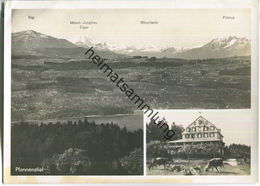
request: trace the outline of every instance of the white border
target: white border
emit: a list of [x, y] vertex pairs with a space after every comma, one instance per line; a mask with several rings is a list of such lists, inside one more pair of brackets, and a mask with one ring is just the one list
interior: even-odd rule
[[[255, 112], [257, 118], [258, 110], [258, 102], [255, 100], [258, 100], [258, 25], [258, 0], [201, 0], [170, 0], [166, 1], [152, 0], [133, 0], [129, 1], [125, 0], [105, 0], [96, 0], [94, 1], [88, 0], [86, 1], [48, 1], [42, 2], [38, 1], [7, 1], [5, 8], [5, 36], [4, 41], [5, 45], [4, 58], [4, 119], [4, 178], [5, 182], [14, 182], [7, 179], [8, 173], [5, 171], [6, 167], [10, 166], [10, 141], [11, 93], [11, 15], [11, 9], [72, 9], [101, 8], [183, 8], [251, 8], [252, 16], [251, 28], [252, 34], [251, 40], [252, 44], [252, 58], [251, 65], [252, 72], [251, 107], [250, 111]], [[156, 182], [168, 182], [177, 183], [182, 182], [187, 183], [191, 182], [196, 183], [252, 183], [257, 181], [257, 175], [249, 176], [194, 176], [190, 177], [182, 176], [79, 176], [73, 177], [75, 182], [91, 182], [95, 183], [110, 182], [149, 182], [147, 183]], [[32, 176], [36, 178], [38, 183], [64, 183], [63, 178], [69, 176]], [[19, 180], [17, 176], [13, 176], [15, 180], [18, 179], [20, 183], [24, 183], [31, 182], [24, 176], [19, 176]], [[253, 159], [256, 164], [257, 161], [257, 154], [255, 154]], [[67, 180], [67, 182], [73, 182], [73, 181]], [[82, 177], [84, 179], [80, 181]]]

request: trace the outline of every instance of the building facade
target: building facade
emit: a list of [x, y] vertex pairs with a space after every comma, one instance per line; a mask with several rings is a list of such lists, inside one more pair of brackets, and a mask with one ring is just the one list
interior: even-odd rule
[[182, 146], [188, 144], [212, 144], [216, 145], [219, 154], [223, 155], [225, 143], [223, 141], [223, 136], [221, 133], [221, 129], [219, 129], [213, 124], [203, 117], [199, 116], [198, 118], [187, 127], [185, 129], [182, 134], [182, 139], [172, 141], [168, 142], [170, 144], [176, 146]]

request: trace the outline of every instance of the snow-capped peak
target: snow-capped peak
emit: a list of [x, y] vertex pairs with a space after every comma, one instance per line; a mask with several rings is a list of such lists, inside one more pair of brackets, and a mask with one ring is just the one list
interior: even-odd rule
[[153, 45], [149, 44], [137, 45], [138, 46], [118, 44], [106, 42], [95, 41], [92, 39], [86, 37], [82, 37], [77, 39], [77, 42], [73, 42], [77, 45], [83, 47], [89, 47], [91, 46], [99, 50], [108, 51], [113, 51], [113, 52], [121, 54], [135, 56], [133, 55], [150, 56], [163, 56], [172, 57], [181, 53], [183, 53], [190, 50], [203, 48], [212, 52], [224, 50], [239, 50], [244, 48], [248, 48], [250, 44], [250, 42], [247, 38], [243, 37], [231, 36], [227, 36], [229, 37], [217, 38], [213, 39], [208, 43], [199, 47], [188, 48], [180, 47], [176, 47], [172, 45], [166, 46]]
[[207, 44], [203, 46], [209, 47], [215, 49], [229, 48], [229, 47], [237, 45], [241, 46], [246, 45], [247, 45], [251, 42], [246, 38], [244, 37], [240, 38], [235, 36], [230, 36], [222, 38], [217, 38], [210, 41], [208, 44]]
[[80, 38], [76, 38], [69, 40], [71, 41], [77, 45], [83, 47], [88, 47], [92, 46], [100, 50], [108, 50], [123, 54], [129, 54], [137, 51], [139, 52], [143, 52], [147, 53], [152, 52], [165, 52], [170, 53], [168, 52], [174, 53], [179, 51], [183, 51], [184, 49], [183, 47], [165, 46], [153, 45], [149, 44], [139, 45], [138, 46], [130, 45], [117, 44], [113, 43], [96, 41], [87, 37], [78, 37]]

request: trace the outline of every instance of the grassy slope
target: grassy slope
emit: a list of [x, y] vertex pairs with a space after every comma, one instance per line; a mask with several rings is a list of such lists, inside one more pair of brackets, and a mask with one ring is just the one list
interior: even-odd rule
[[[226, 163], [224, 163], [224, 167], [219, 174], [216, 170], [210, 171], [206, 173], [204, 171], [197, 175], [250, 175], [250, 165], [248, 164], [243, 164], [236, 166], [232, 166]], [[156, 170], [156, 168], [149, 170], [147, 166], [147, 174], [150, 175], [184, 175], [184, 173], [182, 172], [173, 172], [167, 169], [163, 169], [165, 168], [162, 166], [158, 166]], [[199, 166], [203, 171], [208, 161], [206, 160], [191, 160], [189, 164], [188, 161], [180, 164], [184, 165], [187, 169], [188, 168], [195, 165]], [[178, 165], [180, 165], [179, 163]]]
[[[130, 113], [137, 108], [118, 88], [107, 79], [102, 72], [99, 72], [95, 65], [83, 60], [64, 59], [58, 58], [46, 59], [42, 57], [36, 58], [14, 57], [12, 61], [12, 120], [43, 119], [48, 119], [70, 117], [81, 117], [86, 115], [107, 114], [115, 114]], [[150, 104], [153, 108], [176, 109], [202, 108], [209, 109], [213, 108], [217, 109], [232, 108], [250, 108], [250, 71], [245, 74], [238, 74], [236, 69], [250, 68], [250, 57], [246, 58], [234, 58], [194, 61], [190, 61], [175, 59], [159, 59], [155, 62], [147, 61], [144, 59], [139, 60], [127, 59], [115, 61], [111, 64], [115, 72], [122, 76], [135, 92], [145, 99], [146, 103]]]

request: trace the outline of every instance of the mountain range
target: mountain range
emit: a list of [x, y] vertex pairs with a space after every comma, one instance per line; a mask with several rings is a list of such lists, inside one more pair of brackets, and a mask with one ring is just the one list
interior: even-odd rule
[[219, 58], [235, 56], [246, 56], [250, 55], [251, 47], [250, 41], [246, 38], [233, 36], [229, 36], [224, 38], [217, 38], [210, 41], [201, 47], [189, 48], [176, 47], [172, 46], [165, 47], [145, 46], [141, 47], [127, 46], [117, 46], [110, 44], [106, 43], [94, 42], [90, 39], [86, 38], [82, 41], [78, 41], [73, 43], [65, 39], [60, 39], [50, 36], [31, 30], [12, 33], [12, 53], [20, 53], [48, 55], [60, 56], [69, 57], [82, 57], [86, 50], [86, 48], [93, 47], [98, 54], [104, 58], [118, 58], [126, 56], [133, 56], [164, 57], [173, 58], [196, 59], [215, 58]]
[[[11, 43], [12, 41], [12, 55], [17, 55], [15, 54], [22, 55], [35, 55], [53, 57], [76, 58], [84, 58], [84, 53], [86, 52], [86, 48], [82, 47], [79, 46], [65, 39], [60, 39], [40, 33], [33, 30], [25, 30], [27, 31], [15, 32], [17, 33], [12, 33], [12, 38]], [[118, 58], [123, 57], [123, 55], [115, 53], [112, 51], [95, 49], [95, 52], [104, 58]]]
[[241, 37], [231, 36], [226, 37], [214, 39], [202, 46], [193, 48], [187, 48], [170, 46], [166, 47], [144, 46], [139, 48], [132, 46], [125, 46], [117, 47], [107, 43], [102, 43], [94, 42], [90, 39], [85, 39], [86, 42], [79, 41], [75, 43], [79, 46], [86, 47], [92, 46], [101, 50], [108, 50], [113, 51], [117, 53], [126, 55], [131, 56], [165, 57], [172, 58], [196, 59], [213, 58], [219, 58], [235, 56], [246, 56], [250, 55], [251, 47], [250, 42], [247, 38]]
[[180, 53], [177, 53], [173, 56], [179, 58], [192, 59], [219, 58], [235, 56], [247, 56], [251, 54], [251, 45], [249, 40], [245, 38], [241, 38], [234, 36], [228, 36], [230, 37], [223, 38], [219, 38], [211, 40], [210, 42], [200, 47], [191, 49]]

